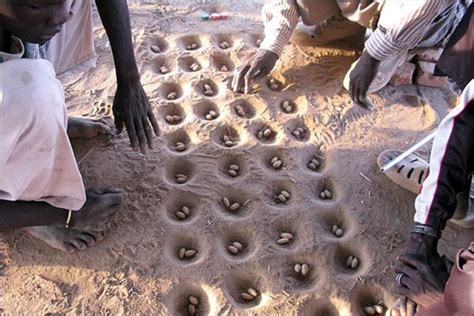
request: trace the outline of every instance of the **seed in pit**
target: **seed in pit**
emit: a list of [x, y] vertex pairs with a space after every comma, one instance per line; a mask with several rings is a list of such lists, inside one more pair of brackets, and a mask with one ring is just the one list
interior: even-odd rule
[[179, 219], [183, 220], [187, 218], [187, 215], [180, 211], [177, 211], [176, 213], [176, 217]]
[[277, 196], [277, 202], [283, 202], [283, 203], [287, 202], [287, 199], [284, 195], [280, 194]]
[[358, 267], [359, 263], [359, 259], [353, 256], [349, 256], [346, 261], [346, 266], [347, 268], [356, 269]]
[[228, 170], [228, 174], [232, 177], [237, 177], [238, 175], [237, 171], [233, 170]]
[[224, 144], [226, 147], [233, 147], [234, 145], [234, 143], [233, 142], [229, 140], [230, 141], [225, 141]]
[[319, 169], [320, 164], [318, 160], [314, 158], [314, 159], [311, 160], [308, 164], [308, 168], [312, 170], [317, 171], [318, 167]]
[[247, 292], [243, 292], [242, 294], [241, 292], [241, 298], [245, 300], [246, 301], [252, 301], [256, 298], [254, 297], [248, 293]]
[[247, 291], [248, 293], [254, 297], [257, 297], [258, 295], [258, 294], [257, 290], [253, 289], [254, 288], [249, 288]]
[[376, 312], [376, 313], [381, 314], [383, 314], [385, 310], [384, 306], [378, 304], [373, 306]]
[[300, 273], [301, 272], [301, 268], [302, 268], [301, 264], [295, 264], [294, 266], [294, 270], [296, 273]]
[[213, 96], [214, 95], [214, 91], [212, 90], [205, 90], [204, 93], [205, 96]]
[[235, 110], [238, 116], [239, 115], [241, 117], [245, 117], [246, 115], [245, 111], [243, 107], [238, 105], [239, 106], [235, 106]]
[[239, 249], [238, 249], [232, 245], [231, 246], [227, 246], [229, 247], [227, 248], [229, 252], [233, 254], [237, 254], [239, 253]]
[[179, 152], [185, 151], [186, 150], [186, 146], [185, 144], [181, 142], [177, 142], [175, 145], [175, 150]]
[[198, 63], [194, 63], [190, 65], [190, 70], [193, 71], [198, 71], [202, 68], [201, 67]]
[[231, 205], [230, 208], [231, 211], [236, 211], [240, 208], [240, 204], [239, 203], [235, 203]]
[[191, 44], [186, 47], [188, 51], [189, 50], [194, 50], [198, 49], [199, 45], [197, 43], [193, 43]]
[[276, 243], [280, 245], [285, 245], [289, 243], [290, 241], [289, 239], [285, 238], [281, 238], [277, 240]]
[[176, 100], [177, 98], [177, 93], [175, 92], [170, 92], [169, 94], [168, 92], [167, 99], [170, 100]]
[[189, 304], [188, 307], [188, 314], [191, 315], [196, 315], [197, 311], [196, 310], [196, 306], [195, 306], [191, 304]]
[[160, 53], [161, 51], [162, 50], [158, 47], [160, 46], [155, 45], [151, 45], [150, 48], [152, 52], [156, 53]]
[[186, 249], [184, 256], [186, 258], [190, 258], [194, 257], [197, 253], [197, 250], [191, 249], [187, 250]]
[[180, 174], [176, 174], [175, 177], [177, 183], [179, 184], [183, 184], [187, 182], [188, 177], [186, 175]]
[[190, 304], [195, 305], [195, 306], [199, 304], [199, 302], [198, 298], [195, 297], [191, 295], [188, 299]]
[[375, 308], [372, 306], [366, 306], [363, 308], [365, 313], [369, 315], [375, 315], [376, 313]]
[[301, 273], [304, 277], [305, 276], [308, 274], [309, 270], [309, 266], [306, 264], [302, 264], [301, 267]]
[[233, 242], [232, 245], [233, 246], [239, 250], [239, 251], [243, 249], [243, 245], [239, 242]]
[[284, 232], [280, 234], [281, 239], [282, 238], [285, 238], [289, 240], [293, 239], [295, 237], [290, 233]]
[[230, 46], [228, 42], [224, 41], [220, 43], [219, 46], [221, 49], [228, 49]]
[[161, 66], [159, 70], [161, 74], [166, 74], [170, 72], [170, 69], [169, 68], [165, 66]]
[[190, 210], [187, 206], [183, 206], [181, 210], [182, 212], [188, 216], [190, 215]]
[[184, 248], [180, 248], [178, 252], [178, 255], [180, 259], [183, 259], [185, 257], [186, 249]]
[[211, 109], [205, 117], [208, 120], [212, 120], [218, 117], [218, 115], [216, 111], [212, 110]]
[[226, 65], [222, 65], [220, 69], [220, 71], [224, 72], [228, 72], [229, 70], [227, 66]]
[[224, 197], [223, 200], [223, 202], [226, 208], [230, 208], [231, 204], [228, 198], [226, 197]]

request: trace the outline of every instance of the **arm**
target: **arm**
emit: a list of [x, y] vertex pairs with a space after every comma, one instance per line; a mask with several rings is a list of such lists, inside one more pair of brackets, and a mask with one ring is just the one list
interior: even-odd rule
[[143, 153], [146, 153], [146, 143], [152, 149], [153, 139], [153, 130], [157, 136], [159, 131], [157, 122], [152, 110], [151, 106], [140, 82], [140, 77], [135, 59], [131, 34], [131, 28], [128, 8], [126, 0], [118, 0], [114, 1], [106, 0], [96, 0], [97, 7], [102, 21], [110, 41], [115, 64], [117, 80], [117, 92], [115, 97], [113, 106], [116, 126], [119, 131], [126, 127], [129, 135], [132, 147], [137, 150], [139, 146]]
[[298, 21], [299, 15], [295, 0], [275, 0], [266, 4], [263, 9], [263, 21], [265, 29], [265, 38], [260, 47], [261, 49], [273, 52], [277, 55], [280, 56], [285, 46], [289, 41], [296, 27]]
[[455, 1], [447, 0], [428, 0], [418, 1], [405, 0], [388, 2], [383, 9], [378, 27], [365, 43], [365, 48], [369, 55], [379, 61], [392, 57], [416, 47], [422, 40], [426, 33], [430, 30], [430, 26], [439, 14]]

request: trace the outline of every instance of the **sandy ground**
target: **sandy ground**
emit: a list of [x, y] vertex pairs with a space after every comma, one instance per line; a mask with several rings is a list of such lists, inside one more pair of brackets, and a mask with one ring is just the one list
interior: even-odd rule
[[[0, 314], [187, 314], [189, 295], [198, 297], [198, 314], [363, 315], [362, 306], [382, 302], [386, 307], [393, 303], [393, 269], [396, 256], [402, 253], [412, 220], [415, 195], [395, 186], [383, 175], [377, 173], [376, 158], [382, 150], [408, 147], [432, 130], [449, 109], [452, 98], [449, 92], [428, 88], [387, 88], [373, 98], [377, 111], [369, 112], [353, 107], [347, 94], [339, 88], [345, 72], [358, 54], [352, 49], [314, 48], [289, 45], [272, 75], [281, 82], [281, 91], [272, 91], [264, 81], [248, 96], [236, 95], [228, 89], [229, 72], [219, 71], [224, 63], [231, 71], [257, 49], [255, 43], [263, 35], [259, 12], [263, 1], [220, 1], [209, 4], [177, 0], [162, 4], [131, 2], [130, 6], [137, 57], [144, 85], [160, 121], [161, 133], [155, 150], [145, 157], [131, 151], [125, 133], [111, 145], [101, 141], [75, 143], [75, 149], [87, 186], [108, 185], [125, 188], [129, 193], [129, 199], [112, 225], [107, 239], [95, 247], [77, 254], [65, 255], [20, 232], [0, 234], [0, 249], [3, 255]], [[96, 69], [64, 81], [69, 110], [75, 115], [108, 116], [116, 87], [110, 49], [103, 29], [98, 22], [95, 30], [99, 64]], [[449, 224], [441, 244], [441, 250], [450, 256], [474, 236]], [[200, 22], [201, 10], [230, 11], [231, 20], [218, 22]], [[239, 295], [251, 286], [260, 293], [254, 301], [246, 302]], [[179, 259], [179, 248], [198, 250], [193, 259]], [[295, 103], [294, 113], [284, 113], [279, 105], [287, 99]], [[296, 263], [308, 263], [310, 271], [304, 276], [293, 271]], [[277, 241], [285, 231], [294, 236], [288, 245], [277, 245]], [[237, 240], [244, 247], [236, 256], [226, 248]], [[358, 257], [359, 263], [355, 269], [346, 268], [345, 263], [348, 256]], [[291, 194], [287, 203], [276, 203], [275, 198], [282, 190]], [[191, 214], [184, 220], [179, 220], [175, 213], [187, 205]], [[224, 204], [223, 197], [241, 205], [238, 210], [230, 211]], [[268, 139], [258, 139], [258, 133], [264, 126], [272, 129]], [[215, 96], [205, 96], [202, 89], [205, 82], [215, 90]], [[276, 155], [282, 162], [282, 168], [275, 171], [270, 162]], [[179, 115], [183, 120], [173, 124], [166, 122], [166, 115]], [[239, 165], [238, 177], [228, 176], [229, 165]], [[190, 73], [189, 66], [193, 61], [202, 65], [202, 70]], [[168, 92], [177, 92], [178, 99], [173, 102], [164, 101]], [[227, 135], [235, 142], [233, 147], [225, 147], [222, 138]], [[343, 230], [343, 237], [337, 237], [331, 232], [335, 224]], [[314, 157], [321, 166], [313, 171], [307, 166]], [[176, 183], [176, 173], [188, 177], [185, 184]], [[333, 197], [321, 200], [320, 192], [329, 189]], [[200, 46], [196, 51], [188, 52], [185, 47], [193, 42]], [[161, 75], [158, 69], [164, 64], [171, 69], [169, 74]], [[219, 116], [209, 122], [205, 117], [212, 109]], [[243, 106], [245, 117], [238, 116], [234, 108]], [[175, 151], [176, 142], [184, 143], [185, 151]], [[162, 52], [157, 54], [150, 50], [150, 45], [158, 45]], [[225, 39], [231, 47], [224, 50], [218, 46]], [[426, 158], [430, 150], [427, 146], [419, 153]], [[300, 138], [292, 135], [296, 128], [302, 128]]]

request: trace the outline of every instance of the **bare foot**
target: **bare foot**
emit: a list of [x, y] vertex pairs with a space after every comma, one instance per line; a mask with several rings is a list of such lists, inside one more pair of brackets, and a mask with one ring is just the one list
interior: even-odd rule
[[99, 135], [113, 135], [110, 127], [104, 119], [90, 119], [74, 117], [68, 117], [68, 124], [67, 133], [70, 138], [91, 138], [95, 137]]
[[33, 237], [43, 241], [53, 248], [69, 253], [80, 250], [84, 250], [89, 247], [91, 247], [104, 238], [104, 232], [88, 232], [71, 229], [42, 226], [36, 226], [22, 229]]

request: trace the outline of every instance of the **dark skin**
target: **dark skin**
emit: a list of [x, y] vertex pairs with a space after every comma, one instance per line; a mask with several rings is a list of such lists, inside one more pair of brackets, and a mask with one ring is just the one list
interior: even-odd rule
[[250, 91], [250, 85], [257, 80], [263, 78], [269, 74], [273, 69], [278, 59], [278, 55], [276, 53], [266, 50], [261, 49], [238, 68], [237, 72], [234, 76], [232, 83], [232, 90], [235, 92], [242, 92], [247, 95]]
[[[54, 247], [66, 251], [83, 250], [103, 237], [102, 231], [107, 228], [118, 208], [124, 201], [127, 195], [123, 190], [106, 188], [86, 190], [87, 202], [79, 213], [74, 211], [69, 230], [63, 229], [69, 210], [56, 208], [44, 202], [0, 201], [0, 230], [26, 228], [30, 234], [43, 240]], [[140, 83], [132, 46], [129, 16], [126, 1], [115, 1], [97, 0], [97, 5], [110, 39], [116, 65], [118, 86], [114, 104], [114, 112], [118, 129], [122, 131], [124, 124], [128, 130], [133, 149], [140, 148], [145, 154], [147, 145], [152, 148], [152, 131], [158, 134], [158, 127], [145, 93]], [[49, 40], [61, 30], [63, 24], [71, 18], [70, 8], [71, 0], [12, 0], [8, 1], [0, 1], [0, 51], [9, 52], [12, 34], [27, 42], [42, 44]], [[110, 133], [110, 129], [103, 123], [70, 118], [67, 132], [71, 137], [88, 138]]]
[[395, 270], [396, 273], [402, 273], [406, 275], [401, 281], [403, 286], [397, 286], [397, 293], [402, 296], [393, 310], [391, 315], [413, 315], [416, 311], [417, 306], [426, 307], [433, 303], [441, 297], [449, 275], [446, 265], [442, 257], [437, 252], [438, 239], [434, 237], [424, 234], [412, 233], [408, 242], [406, 254], [399, 258], [400, 263]]
[[373, 108], [370, 102], [367, 98], [367, 93], [370, 85], [376, 77], [378, 68], [380, 61], [374, 58], [369, 54], [365, 51], [361, 56], [355, 68], [351, 71], [350, 77], [349, 92], [352, 99], [355, 103], [363, 108], [368, 110], [372, 110]]

